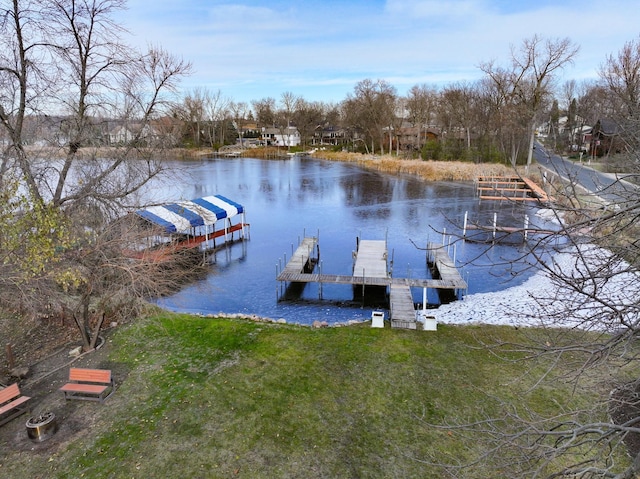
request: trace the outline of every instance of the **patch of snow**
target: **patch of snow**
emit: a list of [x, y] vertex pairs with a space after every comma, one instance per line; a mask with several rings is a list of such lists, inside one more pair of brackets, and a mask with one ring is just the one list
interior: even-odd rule
[[[616, 260], [610, 252], [593, 245], [583, 245], [579, 249], [573, 248], [555, 255], [548, 265], [553, 274], [542, 269], [521, 284], [498, 292], [478, 293], [466, 296], [463, 300], [441, 305], [435, 312], [439, 324], [485, 324], [542, 327], [568, 327], [592, 330], [614, 330], [621, 327], [621, 319], [633, 325], [640, 323], [637, 300], [640, 295], [640, 275], [625, 262]], [[555, 274], [567, 279], [575, 288], [560, 285], [553, 278]], [[625, 312], [628, 317], [621, 318], [614, 314], [616, 310]], [[609, 306], [596, 298], [606, 299]]]

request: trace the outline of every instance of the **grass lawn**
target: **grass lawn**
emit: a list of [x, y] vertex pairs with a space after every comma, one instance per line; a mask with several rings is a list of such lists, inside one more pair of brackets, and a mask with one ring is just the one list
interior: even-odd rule
[[[136, 478], [387, 478], [446, 477], [435, 463], [466, 463], [483, 447], [456, 429], [438, 426], [500, 414], [499, 399], [540, 411], [559, 410], [560, 404], [573, 406], [592, 401], [588, 393], [575, 394], [560, 382], [553, 388], [527, 392], [534, 378], [520, 361], [504, 361], [478, 345], [478, 340], [526, 341], [525, 335], [536, 333], [507, 327], [440, 325], [437, 333], [371, 328], [367, 325], [323, 329], [231, 319], [208, 319], [166, 313], [119, 330], [110, 343], [109, 361], [119, 366], [118, 390], [104, 405], [83, 402], [73, 414], [96, 414], [91, 430], [48, 453], [0, 452], [0, 476], [17, 479], [37, 477]], [[457, 478], [509, 477], [508, 471], [496, 471], [486, 464], [460, 470]]]

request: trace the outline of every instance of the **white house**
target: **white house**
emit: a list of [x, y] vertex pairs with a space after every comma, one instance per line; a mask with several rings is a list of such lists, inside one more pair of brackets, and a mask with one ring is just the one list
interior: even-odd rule
[[282, 129], [276, 128], [266, 128], [262, 127], [262, 139], [265, 145], [291, 147], [299, 146], [301, 142], [300, 134], [296, 127], [290, 127]]
[[123, 125], [115, 127], [109, 134], [109, 140], [110, 144], [127, 144], [132, 141], [137, 140], [148, 144], [155, 141], [159, 136], [153, 127], [147, 124], [142, 126], [138, 124], [133, 124], [128, 127]]

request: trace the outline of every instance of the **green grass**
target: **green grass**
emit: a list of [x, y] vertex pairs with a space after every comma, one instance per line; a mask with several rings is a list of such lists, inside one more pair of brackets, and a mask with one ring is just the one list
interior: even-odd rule
[[[350, 478], [445, 477], [431, 462], [470, 461], [482, 446], [454, 429], [434, 426], [500, 413], [498, 399], [525, 404], [534, 410], [547, 411], [572, 402], [587, 403], [593, 398], [586, 394], [574, 396], [559, 383], [557, 388], [528, 393], [529, 380], [521, 361], [506, 361], [478, 346], [477, 339], [498, 338], [503, 341], [525, 341], [524, 332], [506, 327], [440, 326], [436, 333], [371, 328], [367, 325], [322, 329], [239, 320], [211, 319], [165, 314], [121, 330], [113, 339], [110, 360], [127, 372], [116, 393], [103, 408], [93, 403], [81, 406], [97, 415], [94, 427], [53, 454], [17, 453], [10, 457], [0, 455], [0, 476], [5, 470], [9, 477], [212, 478]], [[457, 477], [497, 477], [480, 464]]]

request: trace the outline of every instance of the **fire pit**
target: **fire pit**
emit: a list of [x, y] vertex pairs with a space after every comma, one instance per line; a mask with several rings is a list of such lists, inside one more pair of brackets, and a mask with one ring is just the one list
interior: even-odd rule
[[46, 412], [28, 419], [26, 423], [27, 435], [34, 442], [42, 442], [48, 439], [56, 433], [58, 429], [55, 413], [51, 412]]

